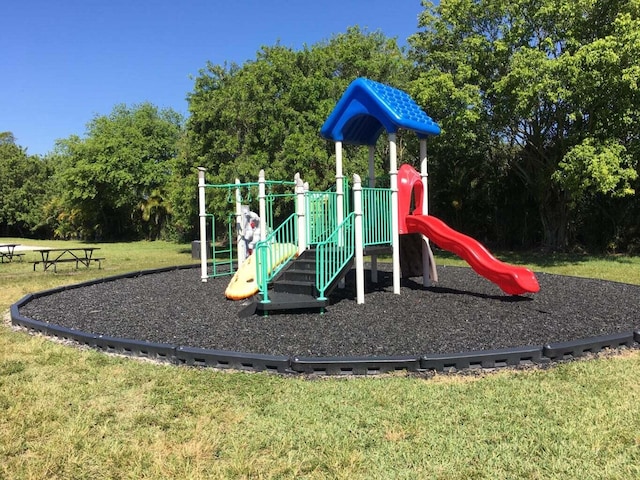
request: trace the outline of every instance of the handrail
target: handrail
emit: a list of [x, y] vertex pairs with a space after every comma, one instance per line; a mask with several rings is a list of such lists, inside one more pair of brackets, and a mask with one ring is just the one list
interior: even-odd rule
[[326, 290], [339, 274], [348, 262], [353, 258], [355, 251], [354, 226], [355, 215], [352, 211], [326, 240], [317, 244], [316, 255], [316, 287], [319, 293], [318, 300], [326, 300], [325, 294]]
[[[297, 215], [293, 213], [263, 240], [257, 242], [255, 249], [256, 261], [256, 281], [261, 294], [263, 303], [268, 303], [268, 284], [282, 269], [290, 259], [294, 257], [297, 252], [297, 243], [298, 239], [297, 224]], [[292, 246], [294, 248], [284, 250], [282, 245]]]
[[[305, 192], [307, 244], [316, 246], [316, 287], [320, 300], [326, 300], [325, 293], [328, 288], [355, 254], [355, 212], [348, 212], [341, 225], [336, 225], [337, 194], [335, 191]], [[256, 278], [263, 303], [269, 303], [268, 293], [268, 284], [294, 255], [287, 250], [286, 254], [276, 245], [298, 245], [297, 214], [292, 214], [263, 240], [256, 244]], [[389, 189], [371, 188], [363, 188], [363, 219], [364, 227], [363, 246], [391, 244], [391, 193]]]

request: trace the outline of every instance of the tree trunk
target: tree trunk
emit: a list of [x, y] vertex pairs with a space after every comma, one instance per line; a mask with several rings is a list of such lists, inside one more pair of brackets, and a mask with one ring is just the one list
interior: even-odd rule
[[543, 228], [543, 247], [548, 250], [553, 251], [563, 251], [567, 249], [570, 241], [569, 223], [570, 213], [570, 200], [567, 193], [563, 191], [559, 191], [554, 188], [550, 188], [539, 202], [539, 210], [541, 221]]

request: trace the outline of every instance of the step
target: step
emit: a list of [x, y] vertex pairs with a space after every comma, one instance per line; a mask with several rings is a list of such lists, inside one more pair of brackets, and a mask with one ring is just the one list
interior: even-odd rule
[[316, 263], [316, 259], [301, 259], [299, 258], [294, 261], [290, 262], [285, 269], [291, 269], [308, 271], [310, 270], [315, 271]]
[[280, 280], [290, 281], [315, 282], [316, 274], [315, 270], [311, 271], [307, 270], [287, 269], [289, 270], [284, 270], [275, 282], [282, 281]]
[[299, 294], [314, 295], [316, 292], [315, 281], [311, 282], [296, 281], [286, 280], [280, 280], [273, 283], [273, 292]]
[[313, 295], [298, 294], [294, 294], [282, 292], [270, 292], [269, 297], [269, 303], [262, 303], [259, 297], [256, 306], [256, 311], [260, 312], [281, 311], [307, 309], [321, 309], [325, 308], [327, 304], [327, 300], [317, 300]]

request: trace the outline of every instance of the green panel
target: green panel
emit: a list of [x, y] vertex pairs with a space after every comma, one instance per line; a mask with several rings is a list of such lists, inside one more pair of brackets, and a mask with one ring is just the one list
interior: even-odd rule
[[355, 214], [351, 213], [345, 219], [325, 241], [318, 243], [316, 253], [316, 286], [319, 292], [318, 300], [326, 300], [325, 292], [328, 287], [336, 278], [345, 266], [352, 258], [355, 252], [354, 237], [354, 230]]
[[364, 246], [378, 245], [383, 244], [390, 244], [392, 241], [391, 191], [389, 189], [375, 188], [362, 188], [363, 218], [363, 230]]
[[264, 303], [268, 303], [268, 284], [296, 253], [298, 241], [297, 222], [297, 215], [294, 213], [268, 235], [265, 239], [258, 242], [255, 249], [256, 261], [256, 278], [259, 290], [262, 295]]

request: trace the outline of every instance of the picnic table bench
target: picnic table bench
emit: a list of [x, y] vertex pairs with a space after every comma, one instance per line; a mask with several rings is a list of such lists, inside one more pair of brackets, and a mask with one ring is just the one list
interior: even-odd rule
[[12, 262], [15, 257], [21, 260], [25, 253], [16, 253], [15, 248], [21, 244], [0, 244], [0, 263], [4, 263], [6, 258], [7, 262]]
[[32, 262], [34, 272], [37, 265], [42, 264], [44, 271], [48, 270], [52, 265], [55, 273], [56, 272], [58, 263], [75, 263], [76, 269], [83, 265], [88, 268], [92, 262], [97, 262], [100, 269], [101, 267], [101, 261], [106, 259], [103, 257], [94, 257], [93, 254], [100, 247], [78, 247], [74, 248], [46, 248], [33, 250], [41, 254], [41, 260]]

